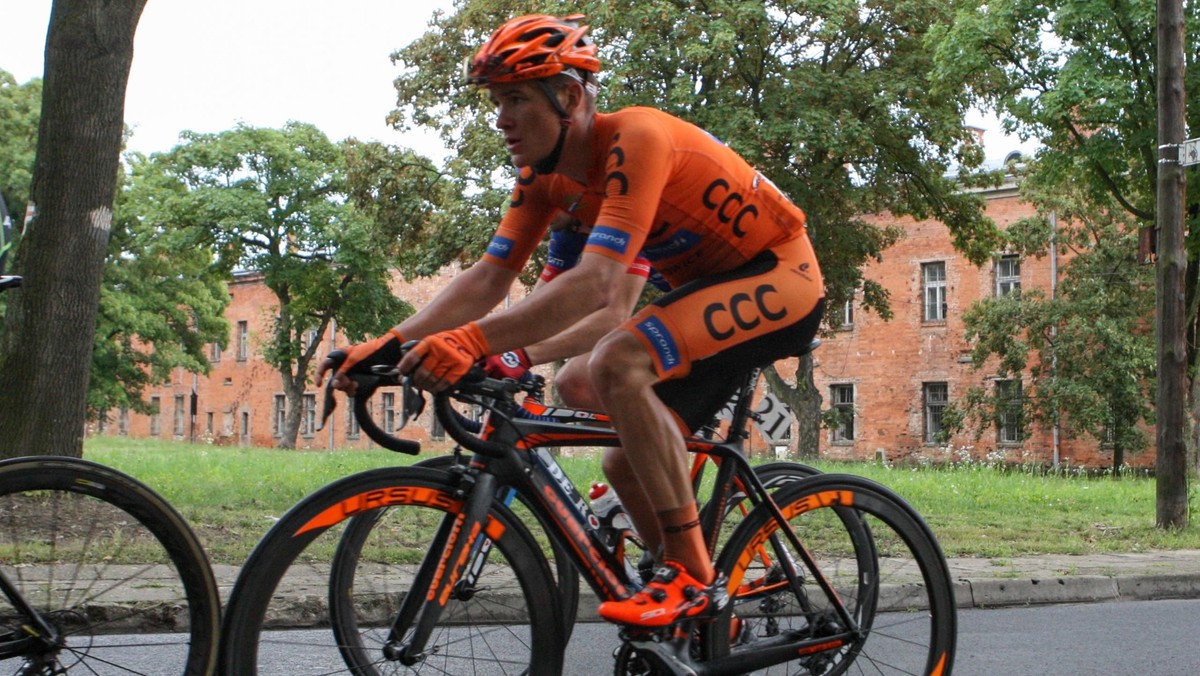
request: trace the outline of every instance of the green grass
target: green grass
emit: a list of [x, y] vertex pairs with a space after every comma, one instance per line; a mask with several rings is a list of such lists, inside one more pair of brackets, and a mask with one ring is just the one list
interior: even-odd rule
[[[1200, 524], [1178, 532], [1155, 529], [1155, 481], [1130, 475], [1117, 479], [1076, 474], [1050, 475], [1036, 471], [967, 464], [943, 468], [898, 468], [869, 463], [816, 463], [822, 471], [860, 474], [888, 486], [913, 504], [935, 531], [948, 555], [1004, 558], [1040, 554], [1071, 554], [1142, 551], [1161, 549], [1200, 549]], [[227, 447], [107, 437], [91, 439], [85, 445], [85, 457], [119, 468], [148, 484], [173, 504], [196, 529], [215, 563], [238, 564], [277, 518], [309, 492], [340, 477], [375, 467], [410, 464], [428, 456], [407, 456], [381, 451], [301, 451]], [[584, 493], [591, 481], [602, 479], [597, 457], [559, 459], [565, 470]], [[1196, 499], [1193, 495], [1191, 524], [1197, 524]]]

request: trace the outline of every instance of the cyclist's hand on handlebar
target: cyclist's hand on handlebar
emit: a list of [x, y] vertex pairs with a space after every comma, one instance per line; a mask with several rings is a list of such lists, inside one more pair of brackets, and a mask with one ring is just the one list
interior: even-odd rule
[[525, 349], [519, 349], [501, 354], [486, 357], [483, 362], [483, 369], [487, 376], [498, 379], [511, 378], [518, 381], [529, 372], [532, 363]]
[[434, 392], [439, 392], [455, 384], [481, 359], [488, 353], [489, 348], [486, 340], [475, 321], [461, 327], [431, 335], [419, 342], [400, 363], [401, 372], [409, 375], [416, 386]]
[[400, 335], [394, 328], [382, 336], [367, 342], [351, 346], [342, 351], [345, 355], [344, 362], [332, 353], [319, 364], [316, 374], [316, 384], [320, 387], [327, 371], [334, 370], [330, 385], [335, 389], [342, 390], [353, 396], [357, 384], [345, 375], [351, 373], [369, 373], [372, 366], [394, 366], [401, 360], [403, 340]]

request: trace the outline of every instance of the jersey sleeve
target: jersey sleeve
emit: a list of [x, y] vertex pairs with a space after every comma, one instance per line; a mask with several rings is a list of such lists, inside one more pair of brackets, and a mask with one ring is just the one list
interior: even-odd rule
[[508, 208], [482, 259], [510, 270], [520, 270], [529, 259], [543, 237], [555, 209], [545, 198], [545, 187], [530, 168], [522, 168]]
[[603, 200], [584, 252], [599, 254], [622, 262], [629, 266], [633, 265], [649, 233], [671, 171], [672, 143], [668, 131], [648, 116], [631, 116], [612, 134], [606, 160]]

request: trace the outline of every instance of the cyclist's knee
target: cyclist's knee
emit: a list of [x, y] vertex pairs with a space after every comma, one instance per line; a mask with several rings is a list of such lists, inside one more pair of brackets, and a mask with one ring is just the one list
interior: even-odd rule
[[657, 380], [650, 357], [636, 338], [624, 331], [615, 331], [604, 338], [596, 347], [589, 361], [588, 368], [591, 382], [601, 401], [609, 401], [611, 397], [628, 396], [631, 390], [650, 385]]
[[592, 410], [600, 410], [602, 406], [592, 384], [588, 367], [588, 355], [582, 355], [568, 361], [558, 372], [555, 377], [555, 390], [563, 404], [571, 407]]

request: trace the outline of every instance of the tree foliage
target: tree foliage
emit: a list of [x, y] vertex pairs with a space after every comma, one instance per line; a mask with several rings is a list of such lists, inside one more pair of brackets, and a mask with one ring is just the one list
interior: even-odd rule
[[[333, 323], [353, 340], [379, 333], [412, 310], [389, 291], [390, 272], [400, 256], [401, 236], [423, 230], [421, 222], [434, 207], [428, 198], [432, 172], [428, 162], [372, 144], [335, 144], [312, 125], [293, 122], [278, 130], [245, 126], [214, 134], [183, 133], [184, 142], [168, 153], [152, 156], [146, 168], [147, 191], [139, 197], [138, 213], [152, 214], [157, 222], [172, 222], [188, 233], [184, 238], [216, 252], [225, 271], [255, 271], [278, 303], [267, 309], [269, 330], [259, 346], [262, 355], [280, 374], [288, 403], [281, 445], [293, 447], [301, 420], [303, 396], [320, 343], [307, 337], [324, 335]], [[354, 191], [347, 175], [347, 155], [357, 170]], [[374, 204], [373, 212], [360, 207], [351, 193]]]
[[[936, 71], [969, 83], [969, 101], [1000, 111], [1009, 130], [1040, 141], [1043, 146], [1027, 180], [1037, 194], [1072, 195], [1072, 202], [1106, 206], [1112, 210], [1111, 221], [1124, 224], [1095, 246], [1098, 261], [1105, 256], [1133, 255], [1137, 244], [1127, 236], [1130, 227], [1154, 228], [1157, 197], [1157, 16], [1155, 0], [1056, 0], [1048, 3], [1029, 0], [962, 3], [954, 25], [935, 29], [939, 44]], [[1189, 342], [1193, 376], [1200, 353], [1195, 350], [1200, 308], [1196, 277], [1200, 271], [1200, 229], [1196, 228], [1199, 214], [1194, 202], [1187, 217]], [[1142, 350], [1118, 347], [1103, 357], [1110, 369], [1142, 373]], [[1187, 51], [1185, 91], [1200, 91], [1200, 70], [1194, 49]], [[1141, 291], [1146, 271], [1113, 266], [1129, 287]], [[1200, 32], [1200, 4], [1184, 3], [1189, 36]], [[1089, 321], [1098, 338], [1106, 333], [1110, 319], [1098, 313], [1072, 319]], [[1153, 314], [1154, 303], [1141, 294], [1136, 312], [1148, 317]], [[1200, 129], [1200, 107], [1192, 106], [1188, 112], [1189, 128]], [[1138, 341], [1151, 329], [1143, 324], [1129, 339]], [[1114, 382], [1110, 397], [1129, 388]], [[1090, 367], [1096, 355], [1079, 354]], [[995, 331], [1013, 333], [1013, 327], [997, 326]], [[1193, 396], [1193, 419], [1196, 415], [1197, 398]], [[1081, 310], [1097, 311], [1101, 308], [1083, 306]], [[1068, 278], [1063, 284], [1085, 283]], [[1122, 313], [1117, 324], [1127, 321]], [[1100, 298], [1112, 302], [1111, 294]]]
[[42, 89], [41, 79], [33, 79], [23, 84], [17, 84], [14, 77], [9, 73], [0, 69], [0, 192], [4, 197], [14, 223], [19, 231], [28, 201], [36, 150], [38, 124], [40, 117]]

